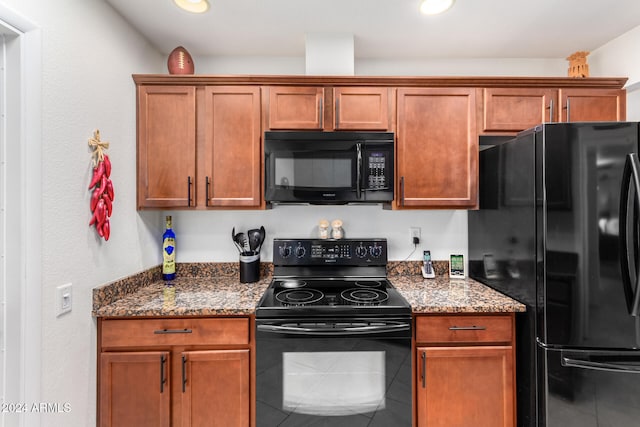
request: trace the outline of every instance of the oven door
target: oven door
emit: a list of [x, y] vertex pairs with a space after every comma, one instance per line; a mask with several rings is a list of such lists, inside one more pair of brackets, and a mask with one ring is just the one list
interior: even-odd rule
[[256, 345], [256, 423], [258, 427], [266, 427], [296, 425], [351, 426], [410, 427], [412, 423], [411, 336], [411, 324], [409, 319], [387, 319], [378, 321], [369, 319], [334, 319], [330, 320], [289, 319], [279, 321], [257, 320]]

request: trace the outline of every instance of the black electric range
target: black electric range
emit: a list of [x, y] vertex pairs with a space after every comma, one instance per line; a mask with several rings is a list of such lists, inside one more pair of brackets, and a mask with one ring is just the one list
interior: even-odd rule
[[274, 239], [273, 253], [274, 277], [269, 287], [260, 301], [256, 310], [256, 318], [323, 317], [411, 317], [411, 307], [393, 286], [386, 277], [387, 253], [387, 239]]

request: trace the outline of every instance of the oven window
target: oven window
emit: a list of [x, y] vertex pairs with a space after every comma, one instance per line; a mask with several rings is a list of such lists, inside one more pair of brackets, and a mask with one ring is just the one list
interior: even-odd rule
[[313, 157], [298, 156], [294, 155], [294, 157], [275, 157], [275, 180], [274, 184], [278, 187], [319, 188], [347, 188], [351, 187], [352, 174], [352, 161], [350, 157], [339, 156]]
[[385, 351], [347, 351], [343, 352], [283, 352], [283, 409], [294, 413], [324, 416], [339, 416], [368, 413], [383, 409], [385, 405]]

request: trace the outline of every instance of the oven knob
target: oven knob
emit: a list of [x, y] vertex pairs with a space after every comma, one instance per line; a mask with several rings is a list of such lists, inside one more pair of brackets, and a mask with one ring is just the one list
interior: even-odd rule
[[295, 252], [296, 257], [300, 258], [304, 257], [304, 256], [306, 252], [305, 248], [300, 244], [296, 247]]
[[356, 255], [360, 258], [364, 258], [367, 254], [367, 248], [362, 245], [364, 244], [360, 243], [360, 245], [355, 248]]
[[279, 249], [279, 253], [282, 258], [286, 258], [290, 256], [291, 254], [292, 247], [285, 244], [284, 246], [280, 246]]
[[381, 256], [382, 254], [382, 247], [377, 245], [378, 244], [374, 244], [374, 245], [370, 247], [370, 253], [372, 257], [377, 258]]

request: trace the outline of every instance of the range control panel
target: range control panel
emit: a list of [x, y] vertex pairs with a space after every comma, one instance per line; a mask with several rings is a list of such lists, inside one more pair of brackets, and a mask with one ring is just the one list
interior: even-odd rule
[[379, 239], [274, 239], [273, 256], [273, 265], [294, 265], [298, 266], [307, 265], [311, 266], [328, 265], [347, 265], [354, 266], [387, 265], [387, 239]]

